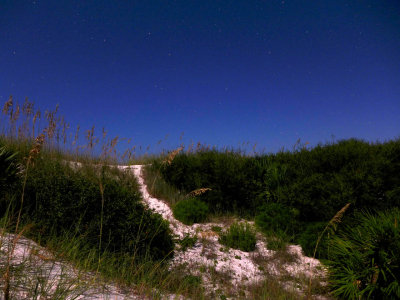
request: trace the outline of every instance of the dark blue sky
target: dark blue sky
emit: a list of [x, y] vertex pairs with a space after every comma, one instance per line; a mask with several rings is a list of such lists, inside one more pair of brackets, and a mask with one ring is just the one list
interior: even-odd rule
[[157, 141], [169, 135], [164, 147], [172, 148], [180, 144], [179, 136], [184, 132], [183, 142], [198, 141], [212, 145], [236, 147], [243, 142], [257, 143], [258, 150], [275, 151], [282, 147], [291, 148], [298, 138], [314, 144], [331, 140], [332, 134], [338, 139], [356, 137], [372, 141], [389, 139], [400, 136], [400, 0], [354, 1], [298, 1], [294, 0], [276, 1], [187, 1], [26, 1], [0, 0], [0, 103], [12, 95], [21, 102], [27, 97], [43, 109], [52, 108], [59, 102], [61, 112], [72, 125], [88, 129], [94, 124], [99, 130], [103, 125], [114, 135], [133, 138], [135, 144], [154, 147]]

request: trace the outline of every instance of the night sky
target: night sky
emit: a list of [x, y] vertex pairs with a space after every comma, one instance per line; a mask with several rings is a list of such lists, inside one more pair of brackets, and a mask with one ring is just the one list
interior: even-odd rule
[[[374, 141], [400, 137], [400, 0], [355, 1], [328, 0], [242, 1], [166, 1], [39, 1], [0, 0], [0, 98], [1, 106], [12, 94], [20, 103], [27, 97], [42, 109], [52, 109], [59, 103], [61, 112], [73, 127], [79, 124], [85, 129], [106, 127], [111, 135], [130, 138], [138, 145], [151, 146], [154, 152], [164, 147], [171, 149], [182, 143], [200, 142], [212, 145], [237, 147], [248, 142], [252, 147], [256, 142], [258, 151], [274, 152], [282, 148], [290, 149], [298, 138], [311, 144], [353, 137]], [[167, 136], [160, 146], [155, 145]]]

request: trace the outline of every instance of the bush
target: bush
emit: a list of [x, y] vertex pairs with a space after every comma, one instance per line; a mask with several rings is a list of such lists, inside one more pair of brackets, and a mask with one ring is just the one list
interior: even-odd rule
[[[162, 259], [173, 251], [174, 246], [167, 222], [159, 215], [152, 213], [143, 206], [139, 190], [135, 178], [129, 173], [103, 166], [100, 170], [89, 167], [85, 167], [75, 170], [68, 166], [65, 162], [52, 160], [47, 157], [35, 161], [35, 166], [29, 170], [25, 193], [23, 215], [27, 221], [33, 221], [44, 238], [48, 235], [61, 235], [66, 231], [71, 231], [81, 235], [85, 235], [88, 244], [97, 248], [100, 242], [99, 235], [102, 226], [101, 249], [117, 253], [129, 253], [135, 255], [139, 258], [150, 255], [153, 259]], [[100, 182], [104, 188], [103, 200], [100, 188]], [[102, 214], [102, 204], [104, 198], [103, 217]]]
[[260, 208], [260, 212], [255, 218], [255, 222], [258, 227], [265, 233], [277, 232], [292, 233], [295, 229], [296, 224], [297, 226], [296, 218], [298, 214], [297, 210], [287, 207], [280, 203], [269, 203], [264, 205]]
[[381, 212], [375, 215], [368, 213], [364, 213], [358, 216], [358, 226], [348, 226], [344, 231], [331, 239], [330, 243], [330, 259], [328, 263], [330, 271], [330, 280], [334, 295], [348, 299], [400, 299], [400, 235], [400, 210], [397, 208], [391, 211]]
[[256, 242], [256, 237], [254, 232], [248, 223], [233, 223], [226, 232], [222, 233], [219, 240], [220, 243], [231, 248], [237, 249], [248, 252], [255, 250]]
[[194, 223], [198, 223], [202, 222], [207, 218], [208, 210], [208, 205], [201, 201], [195, 198], [189, 198], [180, 201], [175, 205], [173, 209], [173, 213], [176, 219], [187, 225], [191, 225]]
[[18, 174], [17, 160], [16, 158], [17, 152], [15, 152], [2, 145], [1, 140], [0, 141], [0, 218], [4, 216], [7, 212], [10, 207], [10, 205], [16, 197], [15, 192], [20, 181], [20, 177]]
[[161, 170], [161, 174], [166, 181], [182, 191], [191, 191], [205, 187], [212, 188], [209, 192], [200, 196], [201, 200], [206, 203], [213, 212], [221, 212], [247, 210], [249, 204], [255, 197], [250, 198], [249, 189], [253, 184], [247, 175], [247, 169], [246, 164], [249, 159], [236, 152], [219, 152], [215, 150], [205, 151], [205, 150], [192, 154], [182, 153], [176, 156], [170, 165], [166, 164]]
[[197, 236], [190, 237], [188, 234], [184, 236], [183, 239], [178, 240], [177, 243], [181, 246], [180, 250], [182, 251], [186, 251], [189, 248], [193, 247], [197, 241]]
[[161, 170], [161, 174], [166, 181], [182, 191], [190, 191], [203, 187], [208, 187], [212, 189], [209, 193], [202, 195], [200, 199], [209, 205], [211, 211], [219, 213], [233, 212], [245, 216], [255, 216], [265, 202], [279, 202], [290, 208], [295, 208], [299, 211], [298, 220], [302, 222], [325, 222], [347, 203], [351, 202], [354, 209], [366, 209], [385, 210], [400, 205], [400, 138], [383, 143], [371, 143], [355, 139], [344, 140], [333, 143], [321, 144], [311, 149], [299, 148], [290, 151], [281, 151], [277, 153], [250, 157], [238, 152], [209, 150], [201, 150], [195, 153], [181, 153], [175, 157], [171, 164], [165, 164]]
[[[297, 236], [296, 242], [301, 246], [303, 251], [305, 255], [312, 257], [313, 256], [317, 241], [319, 236], [327, 225], [326, 222], [314, 222], [308, 224], [304, 230]], [[323, 235], [318, 247], [316, 254], [316, 258], [328, 258], [328, 247], [327, 242], [329, 238], [329, 234], [327, 233]]]
[[0, 194], [10, 189], [17, 180], [18, 179], [17, 172], [18, 171], [17, 166], [17, 162], [16, 157], [17, 153], [10, 150], [0, 144]]

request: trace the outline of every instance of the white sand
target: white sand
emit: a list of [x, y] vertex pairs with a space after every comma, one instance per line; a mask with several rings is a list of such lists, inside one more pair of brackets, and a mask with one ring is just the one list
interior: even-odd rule
[[[79, 271], [71, 265], [56, 258], [48, 251], [31, 240], [26, 238], [7, 233], [0, 233], [0, 264], [1, 274], [5, 273], [5, 268], [8, 258], [8, 253], [12, 253], [10, 264], [13, 270], [10, 280], [11, 299], [32, 299], [36, 288], [42, 296], [47, 295], [46, 299], [51, 299], [61, 294], [65, 295], [66, 299], [88, 299], [92, 300], [115, 299], [119, 300], [126, 299], [144, 299], [131, 292], [122, 294], [116, 286], [102, 283], [94, 274], [87, 273]], [[3, 289], [4, 283], [3, 277], [0, 284]], [[4, 295], [0, 295], [1, 300]]]

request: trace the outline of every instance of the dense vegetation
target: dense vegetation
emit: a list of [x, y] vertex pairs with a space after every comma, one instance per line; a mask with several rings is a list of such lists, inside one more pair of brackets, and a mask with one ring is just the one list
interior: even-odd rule
[[390, 211], [381, 212], [376, 215], [369, 213], [364, 213], [357, 215], [354, 226], [348, 226], [341, 232], [333, 237], [329, 243], [330, 251], [330, 259], [327, 263], [330, 265], [331, 279], [331, 285], [336, 296], [347, 299], [400, 299], [400, 228], [399, 224], [400, 218], [400, 210], [397, 208]]
[[255, 250], [256, 242], [256, 237], [254, 231], [248, 223], [233, 223], [226, 231], [221, 233], [219, 240], [220, 243], [234, 249], [239, 249], [247, 252]]
[[[268, 155], [246, 156], [238, 152], [210, 150], [201, 150], [196, 152], [180, 153], [170, 164], [155, 161], [152, 168], [158, 170], [166, 182], [184, 192], [201, 188], [210, 188], [209, 192], [198, 197], [209, 205], [211, 213], [219, 214], [228, 212], [255, 219], [256, 225], [266, 236], [270, 249], [279, 249], [287, 242], [299, 243], [307, 255], [325, 258], [330, 270], [332, 288], [336, 296], [347, 298], [395, 299], [400, 296], [398, 255], [400, 242], [399, 227], [400, 213], [398, 209], [400, 202], [400, 138], [382, 143], [369, 143], [355, 138], [317, 146], [311, 149], [303, 148]], [[221, 241], [238, 241], [243, 233], [228, 239], [230, 232]]]
[[[400, 213], [400, 139], [379, 143], [369, 143], [361, 140], [351, 139], [318, 146], [311, 149], [302, 148], [265, 155], [248, 156], [238, 152], [201, 149], [185, 152], [174, 151], [165, 159], [155, 159], [146, 170], [151, 189], [163, 196], [167, 193], [176, 218], [187, 224], [204, 221], [213, 214], [218, 216], [232, 214], [254, 220], [258, 229], [265, 234], [269, 249], [279, 250], [288, 242], [299, 243], [307, 255], [323, 258], [330, 269], [331, 288], [339, 298], [395, 299], [400, 297], [399, 272], [400, 233], [399, 229]], [[26, 120], [17, 122], [16, 110], [9, 110], [9, 105], [4, 111], [11, 125], [0, 137], [0, 222], [6, 230], [26, 235], [76, 263], [128, 284], [144, 280], [152, 285], [163, 284], [165, 288], [175, 291], [181, 287], [191, 296], [203, 292], [198, 281], [181, 272], [169, 272], [167, 264], [158, 263], [172, 254], [174, 245], [167, 222], [144, 208], [136, 181], [132, 174], [110, 167], [110, 154], [115, 153], [115, 139], [103, 145], [103, 153], [97, 157], [93, 156], [94, 129], [88, 131], [87, 157], [77, 150], [73, 155], [61, 150], [53, 112], [47, 114], [48, 125], [39, 136], [25, 124], [36, 123], [32, 113], [25, 111]], [[252, 252], [256, 244], [255, 231], [247, 224], [235, 223], [228, 229], [220, 232], [220, 242], [226, 246]], [[197, 239], [188, 236], [178, 242], [183, 250], [194, 244]], [[67, 162], [72, 157], [83, 164], [79, 166]]]
[[[215, 213], [233, 212], [243, 216], [255, 217], [260, 229], [267, 230], [272, 229], [285, 232], [297, 241], [302, 241], [309, 255], [312, 248], [307, 237], [312, 237], [314, 244], [317, 233], [311, 234], [313, 229], [320, 230], [319, 222], [327, 222], [341, 208], [347, 203], [352, 203], [351, 211], [366, 210], [382, 210], [400, 206], [400, 138], [383, 143], [370, 143], [355, 139], [351, 139], [323, 145], [319, 145], [311, 149], [302, 148], [294, 151], [283, 151], [278, 153], [251, 157], [243, 155], [239, 152], [201, 151], [194, 153], [181, 153], [175, 157], [171, 164], [155, 164], [154, 168], [159, 168], [164, 180], [184, 192], [205, 187], [212, 189], [199, 198], [209, 205], [211, 211]], [[307, 236], [301, 236], [303, 232]]]
[[[33, 223], [36, 232], [41, 232], [41, 238], [45, 240], [47, 235], [60, 235], [67, 231], [71, 231], [78, 235], [85, 235], [86, 241], [94, 247], [101, 245], [101, 250], [124, 253], [134, 253], [138, 259], [151, 254], [153, 259], [163, 259], [173, 251], [173, 244], [167, 223], [158, 215], [153, 214], [143, 207], [137, 184], [132, 174], [113, 168], [104, 166], [98, 167], [83, 166], [73, 168], [68, 163], [50, 155], [45, 151], [28, 166], [28, 171], [21, 160], [19, 163], [23, 169], [19, 177], [15, 176], [14, 172], [8, 171], [10, 175], [4, 176], [2, 194], [7, 193], [17, 195], [17, 199], [21, 198], [22, 185], [26, 175], [24, 198], [21, 217], [24, 224]], [[15, 167], [18, 163], [14, 156], [5, 154], [0, 157], [7, 157], [1, 161]], [[5, 214], [9, 199], [3, 196], [0, 200], [1, 214]], [[19, 209], [20, 202], [16, 200], [10, 208], [14, 212]], [[103, 237], [100, 244], [99, 233]], [[10, 177], [18, 180], [11, 182]]]
[[173, 207], [173, 213], [175, 218], [187, 225], [191, 225], [194, 223], [198, 223], [202, 222], [206, 219], [208, 212], [208, 205], [199, 200], [195, 198], [188, 198], [180, 201]]
[[[111, 280], [126, 286], [140, 283], [147, 287], [157, 285], [164, 282], [174, 282], [175, 274], [170, 275], [166, 258], [173, 256], [174, 244], [168, 224], [160, 215], [154, 214], [144, 207], [136, 180], [133, 174], [110, 167], [117, 160], [132, 159], [134, 155], [132, 148], [121, 156], [116, 150], [118, 138], [108, 139], [103, 128], [102, 138], [96, 138], [94, 127], [87, 131], [83, 140], [79, 133], [79, 125], [75, 135], [68, 132], [69, 125], [63, 118], [57, 115], [58, 107], [53, 111], [42, 112], [26, 99], [21, 106], [11, 96], [3, 107], [0, 117], [0, 238], [7, 232], [16, 233], [12, 242], [17, 243], [20, 234], [28, 237], [48, 249], [62, 261], [69, 261], [80, 271], [96, 275], [96, 281]], [[14, 269], [10, 267], [13, 252], [4, 264], [4, 256], [0, 268], [2, 280], [0, 284], [6, 299], [10, 299], [10, 278], [30, 276], [31, 282], [36, 274], [24, 273], [17, 276]], [[41, 287], [50, 284], [46, 275], [38, 273]], [[178, 281], [170, 287], [176, 291], [182, 288]], [[92, 283], [85, 281], [81, 284], [94, 284], [94, 278]], [[28, 266], [20, 265], [21, 270]], [[80, 162], [72, 165], [71, 161]], [[37, 290], [32, 286], [32, 293]], [[11, 289], [18, 287], [12, 284]]]

